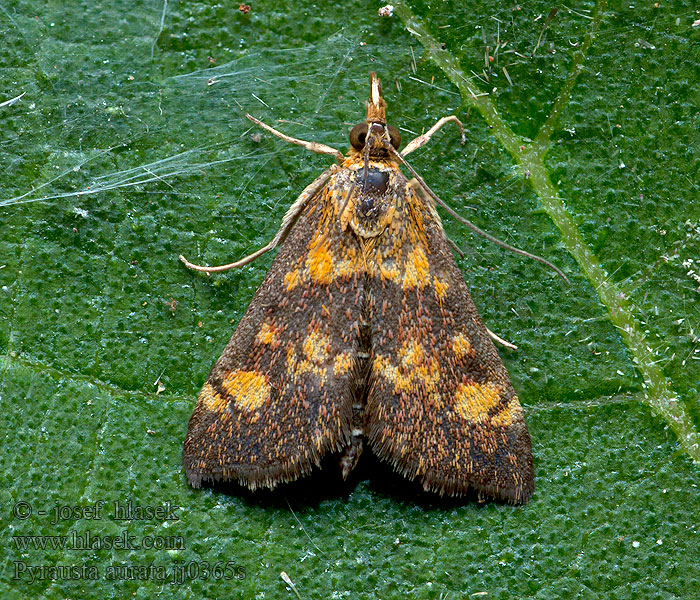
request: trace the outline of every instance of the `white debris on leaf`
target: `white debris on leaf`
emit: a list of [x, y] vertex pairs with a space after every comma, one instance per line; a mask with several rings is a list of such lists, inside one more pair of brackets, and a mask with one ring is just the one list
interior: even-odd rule
[[393, 5], [388, 4], [382, 7], [378, 10], [378, 15], [382, 17], [389, 17], [393, 16], [394, 9]]

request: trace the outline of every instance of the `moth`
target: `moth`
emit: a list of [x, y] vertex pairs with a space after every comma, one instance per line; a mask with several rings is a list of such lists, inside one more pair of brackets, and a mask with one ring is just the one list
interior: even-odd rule
[[[238, 262], [218, 267], [201, 267], [179, 258], [196, 271], [216, 272], [240, 266], [279, 246], [275, 260], [201, 391], [190, 420], [184, 445], [183, 464], [190, 485], [234, 481], [251, 488], [272, 487], [307, 475], [327, 454], [337, 453], [344, 478], [352, 472], [365, 445], [404, 476], [441, 495], [475, 494], [481, 499], [526, 503], [534, 489], [531, 441], [521, 407], [506, 370], [472, 300], [436, 210], [436, 203], [445, 206], [404, 159], [423, 145], [446, 123], [455, 123], [464, 134], [461, 122], [454, 116], [445, 117], [400, 150], [400, 131], [386, 122], [386, 106], [377, 76], [372, 72], [365, 120], [350, 131], [350, 148], [345, 155], [330, 146], [294, 139], [247, 115], [254, 123], [284, 140], [336, 158], [337, 162], [306, 187], [284, 216], [280, 230], [269, 244]], [[402, 165], [414, 175], [410, 180], [402, 173]]]

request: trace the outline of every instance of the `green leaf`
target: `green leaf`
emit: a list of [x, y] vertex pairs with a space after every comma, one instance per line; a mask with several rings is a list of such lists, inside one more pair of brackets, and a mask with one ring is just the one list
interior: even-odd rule
[[[3, 41], [0, 57], [0, 391], [5, 448], [0, 458], [0, 589], [4, 598], [296, 597], [279, 573], [285, 572], [301, 598], [698, 598], [698, 511], [700, 306], [700, 130], [697, 14], [692, 3], [584, 3], [558, 9], [539, 1], [501, 8], [485, 2], [395, 3], [393, 17], [378, 17], [379, 3], [255, 3], [245, 15], [236, 4], [115, 2], [107, 5], [75, 1], [45, 5], [19, 1], [0, 8]], [[181, 253], [195, 262], [218, 265], [242, 257], [273, 238], [284, 210], [329, 161], [250, 127], [247, 111], [290, 135], [346, 149], [349, 128], [363, 118], [371, 70], [382, 78], [390, 119], [408, 140], [447, 114], [456, 114], [467, 127], [466, 145], [447, 127], [410, 160], [438, 195], [484, 230], [557, 263], [572, 280], [569, 288], [542, 265], [503, 251], [443, 215], [446, 231], [467, 256], [459, 260], [486, 325], [519, 348], [501, 351], [526, 412], [533, 441], [537, 490], [525, 507], [443, 501], [417, 495], [387, 468], [366, 459], [349, 487], [340, 488], [333, 468], [274, 494], [191, 490], [181, 469], [181, 445], [196, 395], [273, 259], [266, 256], [238, 271], [207, 278], [186, 270], [176, 258]], [[114, 503], [171, 508], [171, 515], [115, 520]], [[62, 537], [98, 540], [90, 550], [61, 547]]]

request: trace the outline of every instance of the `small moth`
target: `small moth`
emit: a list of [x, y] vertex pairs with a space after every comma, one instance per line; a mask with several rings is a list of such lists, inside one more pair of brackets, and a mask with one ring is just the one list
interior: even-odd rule
[[[184, 446], [183, 464], [190, 485], [234, 481], [254, 489], [292, 481], [309, 473], [328, 453], [337, 453], [344, 478], [352, 472], [365, 445], [404, 476], [420, 482], [425, 490], [444, 495], [472, 495], [514, 503], [526, 503], [534, 488], [531, 442], [521, 407], [504, 366], [477, 311], [453, 256], [435, 205], [441, 202], [403, 158], [423, 145], [447, 122], [463, 127], [454, 115], [440, 120], [429, 131], [410, 142], [400, 153], [400, 131], [386, 123], [386, 106], [377, 77], [372, 72], [365, 121], [350, 131], [350, 148], [346, 155], [331, 147], [288, 137], [247, 114], [254, 123], [275, 135], [315, 152], [335, 156], [339, 164], [333, 165], [308, 186], [289, 209], [275, 238], [266, 246], [238, 262], [218, 267], [200, 267], [180, 258], [191, 268], [211, 273], [241, 266], [279, 245], [280, 250], [264, 280], [201, 391], [190, 420]], [[400, 170], [402, 164], [415, 176], [409, 181]]]

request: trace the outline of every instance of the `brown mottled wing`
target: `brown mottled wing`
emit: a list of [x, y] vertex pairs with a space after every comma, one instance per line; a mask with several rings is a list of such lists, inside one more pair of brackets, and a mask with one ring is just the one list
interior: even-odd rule
[[352, 262], [355, 256], [354, 239], [337, 226], [333, 179], [311, 199], [291, 231], [222, 355], [213, 368], [201, 392], [190, 421], [184, 447], [183, 461], [187, 477], [193, 486], [199, 487], [202, 482], [237, 481], [251, 488], [270, 487], [306, 474], [327, 452], [342, 450], [351, 438], [352, 392], [359, 312], [357, 298], [363, 294]]
[[393, 234], [385, 238], [376, 250], [375, 260], [380, 266], [367, 283], [372, 345], [372, 386], [368, 396], [366, 432], [374, 452], [406, 476], [421, 482], [425, 489], [448, 495], [460, 495], [472, 491], [481, 496], [520, 504], [530, 498], [534, 485], [530, 439], [521, 408], [503, 364], [473, 303], [462, 275], [457, 267], [432, 204], [419, 198], [410, 183], [406, 189], [405, 200], [394, 217]]

